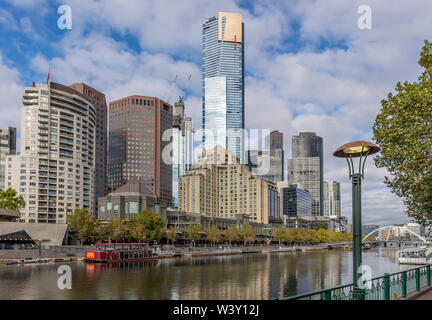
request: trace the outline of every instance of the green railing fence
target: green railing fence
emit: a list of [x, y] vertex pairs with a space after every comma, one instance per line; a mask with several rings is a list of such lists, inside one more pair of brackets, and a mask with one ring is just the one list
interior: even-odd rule
[[[428, 265], [391, 274], [386, 274], [383, 276], [371, 279], [366, 285], [365, 294], [365, 300], [396, 300], [400, 298], [404, 298], [408, 295], [414, 292], [419, 291], [423, 288], [431, 285], [431, 281], [432, 265]], [[354, 300], [353, 289], [353, 285], [349, 284], [303, 294], [281, 299], [282, 300]]]

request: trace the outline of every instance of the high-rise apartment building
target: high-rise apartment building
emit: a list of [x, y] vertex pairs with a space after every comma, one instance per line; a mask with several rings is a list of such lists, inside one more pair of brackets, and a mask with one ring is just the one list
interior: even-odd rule
[[173, 177], [172, 181], [173, 207], [178, 208], [178, 179], [183, 176], [185, 172], [191, 169], [193, 153], [193, 132], [192, 119], [189, 117], [185, 117], [185, 109], [183, 101], [181, 97], [175, 104], [175, 109], [176, 113], [173, 117], [173, 147], [172, 152], [173, 156], [172, 161], [173, 161], [172, 166]]
[[5, 189], [5, 171], [6, 155], [12, 155], [16, 154], [16, 128], [10, 127], [0, 127], [0, 189]]
[[218, 12], [218, 16], [207, 19], [202, 28], [203, 49], [202, 70], [202, 114], [203, 142], [204, 148], [209, 150], [219, 145], [235, 153], [243, 164], [243, 130], [245, 126], [244, 101], [244, 27], [241, 14], [234, 13]]
[[331, 218], [337, 218], [341, 216], [341, 209], [340, 182], [331, 181], [329, 182], [324, 182], [324, 216], [327, 216]]
[[26, 200], [26, 206], [21, 212], [21, 220], [26, 222], [45, 223], [65, 223], [67, 213], [72, 212], [74, 208], [84, 208], [93, 214], [95, 209], [94, 196], [95, 146], [96, 111], [94, 105], [88, 101], [87, 97], [67, 86], [52, 82], [45, 84], [39, 84], [33, 83], [32, 87], [25, 88], [21, 113], [21, 128], [20, 155], [7, 156], [6, 167], [6, 185], [16, 190]]
[[106, 99], [103, 93], [83, 83], [76, 83], [69, 86], [79, 92], [86, 97], [87, 97], [88, 101], [94, 105], [96, 114], [95, 139], [95, 196], [97, 201], [98, 197], [106, 196], [107, 190], [107, 185], [106, 181], [107, 171], [107, 122], [108, 116]]
[[311, 193], [312, 197], [312, 216], [323, 216], [323, 139], [312, 132], [302, 132], [297, 136], [293, 136], [292, 141], [292, 157], [294, 158], [288, 160], [288, 181], [292, 184], [300, 184], [303, 188]]
[[247, 165], [240, 164], [236, 155], [221, 147], [217, 147], [211, 150], [206, 150], [198, 160], [198, 164], [193, 164], [190, 171], [186, 172], [184, 176], [179, 179], [179, 210], [194, 213], [200, 213], [216, 217], [225, 217], [235, 219], [237, 214], [247, 214], [253, 222], [263, 223], [280, 222], [280, 208], [278, 191], [275, 184], [260, 177], [252, 175]]
[[156, 97], [133, 95], [109, 103], [109, 139], [108, 162], [108, 188], [113, 191], [128, 181], [136, 181], [141, 182], [158, 197], [172, 203], [172, 170], [171, 159], [163, 159], [164, 148], [170, 143], [169, 134], [165, 142], [162, 135], [168, 130], [172, 130], [173, 118], [173, 109], [171, 105]]

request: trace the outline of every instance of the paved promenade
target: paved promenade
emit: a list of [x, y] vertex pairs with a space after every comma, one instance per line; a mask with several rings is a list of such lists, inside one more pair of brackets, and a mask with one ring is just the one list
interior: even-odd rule
[[432, 300], [432, 288], [429, 288], [429, 290], [425, 291], [424, 294], [421, 295], [416, 298], [415, 300]]

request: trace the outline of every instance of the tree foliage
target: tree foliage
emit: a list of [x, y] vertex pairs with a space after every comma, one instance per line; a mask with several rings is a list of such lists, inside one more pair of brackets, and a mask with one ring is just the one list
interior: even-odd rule
[[125, 222], [121, 220], [118, 218], [112, 218], [101, 228], [101, 232], [104, 239], [109, 239], [113, 242], [118, 242], [123, 239], [127, 236], [126, 225], [125, 227]]
[[239, 240], [240, 236], [238, 232], [237, 227], [235, 224], [231, 224], [224, 232], [225, 237], [229, 242], [230, 246], [231, 244], [231, 242], [234, 241]]
[[134, 216], [129, 219], [127, 223], [128, 228], [133, 238], [140, 241], [158, 241], [165, 236], [165, 225], [162, 219], [161, 215], [156, 212], [145, 210], [143, 210], [138, 216]]
[[174, 243], [177, 239], [177, 227], [170, 227], [168, 231], [167, 230], [166, 235], [169, 245], [169, 241], [171, 241], [173, 245]]
[[256, 232], [254, 228], [249, 224], [247, 223], [243, 223], [242, 227], [241, 236], [245, 244], [254, 242], [256, 239]]
[[195, 241], [199, 240], [201, 236], [200, 235], [201, 230], [202, 232], [202, 227], [200, 224], [196, 225], [197, 224], [192, 224], [188, 226], [187, 226], [185, 230], [187, 234], [189, 239], [195, 244]]
[[311, 229], [307, 230], [302, 228], [287, 228], [283, 226], [276, 229], [273, 235], [273, 239], [279, 242], [279, 244], [283, 243], [294, 244], [315, 244], [320, 243], [343, 242], [352, 241], [352, 233], [343, 234], [339, 232], [333, 232], [329, 230], [325, 229]]
[[67, 215], [68, 224], [77, 237], [81, 244], [84, 242], [89, 241], [94, 242], [99, 238], [100, 234], [99, 222], [98, 220], [94, 220], [88, 211], [84, 209], [80, 209], [76, 208], [72, 214]]
[[207, 227], [205, 231], [206, 235], [206, 239], [211, 242], [212, 245], [220, 241], [222, 237], [221, 234], [221, 232], [217, 227], [213, 226], [209, 226], [211, 227]]
[[6, 190], [1, 190], [0, 188], [0, 209], [20, 210], [20, 209], [24, 208], [26, 204], [25, 201], [22, 196], [17, 196], [17, 194], [16, 190], [9, 188]]
[[375, 157], [375, 163], [377, 167], [386, 167], [390, 175], [385, 177], [385, 183], [397, 195], [403, 198], [407, 215], [414, 218], [417, 222], [425, 226], [432, 226], [432, 45], [429, 41], [425, 41], [418, 64], [425, 69], [418, 79], [417, 83], [397, 83], [394, 94], [389, 92], [387, 98], [381, 101], [381, 111], [377, 116], [373, 126], [374, 138], [381, 149], [381, 154]]
[[279, 243], [280, 244], [287, 241], [287, 228], [283, 226], [276, 229], [273, 235], [274, 240], [278, 241]]

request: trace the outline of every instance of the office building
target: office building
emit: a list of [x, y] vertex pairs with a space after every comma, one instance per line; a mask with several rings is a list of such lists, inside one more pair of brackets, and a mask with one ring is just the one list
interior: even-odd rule
[[173, 109], [171, 105], [158, 98], [146, 96], [133, 95], [109, 103], [109, 139], [108, 162], [108, 186], [111, 191], [116, 189], [128, 181], [137, 181], [142, 183], [159, 198], [168, 201], [171, 205], [172, 199], [172, 170], [171, 159], [163, 160], [163, 150], [170, 144], [169, 135], [165, 142], [162, 136], [166, 131], [171, 132], [173, 121]]
[[324, 185], [324, 216], [327, 216], [331, 218], [336, 218], [340, 217], [341, 213], [340, 187], [340, 182], [331, 181], [329, 182], [324, 182], [323, 187]]
[[181, 97], [175, 104], [175, 109], [176, 113], [173, 117], [173, 142], [172, 140], [173, 147], [172, 152], [173, 156], [172, 161], [172, 170], [173, 174], [172, 183], [173, 207], [178, 208], [178, 179], [183, 176], [185, 172], [189, 170], [192, 164], [193, 150], [193, 132], [192, 119], [189, 117], [185, 117], [184, 103]]
[[95, 201], [97, 201], [98, 197], [105, 196], [107, 192], [107, 185], [106, 181], [107, 171], [107, 121], [108, 117], [107, 104], [105, 96], [103, 93], [83, 83], [76, 83], [69, 86], [84, 95], [94, 106], [96, 113], [95, 143]]
[[20, 155], [7, 156], [6, 166], [6, 186], [15, 189], [23, 197], [26, 202], [25, 208], [21, 210], [21, 220], [25, 222], [46, 223], [65, 223], [67, 213], [71, 213], [75, 207], [86, 209], [93, 214], [95, 207], [94, 198], [95, 150], [95, 139], [96, 113], [94, 105], [88, 101], [87, 97], [72, 88], [53, 82], [45, 84], [33, 83], [32, 87], [25, 88], [21, 113], [21, 128]]
[[[260, 177], [252, 175], [247, 165], [242, 165], [233, 153], [221, 147], [217, 147], [211, 150], [204, 151], [196, 164], [192, 165], [191, 170], [187, 172], [179, 179], [179, 210], [194, 213], [201, 213], [209, 216], [230, 218], [235, 219], [237, 214], [248, 214], [251, 221], [260, 223], [281, 222], [280, 213], [279, 195], [275, 184]], [[237, 162], [232, 162], [235, 158]]]
[[278, 181], [276, 184], [278, 190], [280, 201], [280, 216], [282, 220], [283, 218], [283, 202], [284, 204], [283, 195], [283, 189], [289, 187], [289, 181], [285, 180], [286, 181]]
[[311, 193], [312, 197], [312, 215], [317, 216], [323, 216], [323, 198], [324, 200], [323, 191], [323, 139], [314, 133], [308, 132], [302, 132], [297, 136], [293, 136], [292, 141], [292, 154], [293, 158], [288, 160], [288, 180], [292, 184], [300, 184], [303, 188]]
[[6, 155], [12, 155], [16, 154], [16, 128], [10, 127], [0, 127], [0, 189], [5, 189], [5, 171]]
[[272, 131], [268, 137], [266, 138], [264, 150], [251, 150], [247, 152], [248, 156], [248, 164], [251, 170], [258, 175], [264, 178], [272, 181], [276, 183], [284, 180], [284, 162], [283, 139], [283, 134], [278, 131]]
[[245, 126], [244, 100], [244, 27], [241, 14], [233, 13], [219, 12], [217, 17], [212, 17], [206, 20], [202, 27], [203, 50], [202, 67], [202, 127], [204, 131], [203, 138], [204, 149], [210, 150], [219, 145], [235, 153], [242, 163], [244, 159], [243, 150], [243, 130]]
[[286, 188], [282, 188], [283, 200], [283, 213], [284, 217], [312, 216], [312, 196], [308, 191], [301, 189], [301, 186], [295, 184], [291, 184]]

